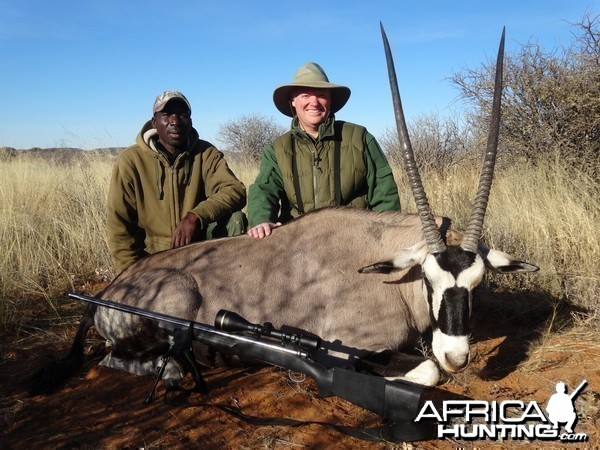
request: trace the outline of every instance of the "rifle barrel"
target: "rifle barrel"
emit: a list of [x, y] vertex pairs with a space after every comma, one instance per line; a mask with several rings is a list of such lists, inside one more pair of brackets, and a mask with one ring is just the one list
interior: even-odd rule
[[573, 392], [569, 396], [572, 401], [576, 396], [578, 396], [580, 392], [587, 383], [587, 380], [584, 379]]
[[[88, 296], [83, 294], [69, 293], [68, 297], [87, 302], [154, 320], [166, 322], [182, 328], [193, 328], [195, 335], [202, 334], [206, 336], [218, 336], [228, 339], [232, 339], [241, 343], [247, 343], [270, 349], [275, 349], [281, 352], [304, 358], [308, 358], [308, 353], [300, 349], [280, 346], [259, 339], [253, 336], [251, 337], [232, 333], [224, 332], [205, 324], [157, 312], [145, 310], [134, 306]], [[209, 337], [206, 344], [210, 345]]]

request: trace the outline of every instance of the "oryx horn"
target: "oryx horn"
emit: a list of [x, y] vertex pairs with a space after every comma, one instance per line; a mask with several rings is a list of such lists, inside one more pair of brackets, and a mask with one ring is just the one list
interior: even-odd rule
[[503, 28], [497, 59], [496, 68], [494, 93], [492, 110], [490, 122], [490, 128], [482, 170], [477, 191], [473, 205], [470, 221], [465, 232], [461, 246], [465, 250], [475, 253], [482, 234], [484, 217], [486, 211], [493, 177], [496, 158], [500, 126], [502, 87], [504, 46], [505, 38], [505, 29]]
[[388, 40], [382, 24], [380, 23], [385, 52], [396, 121], [397, 130], [401, 147], [401, 152], [411, 188], [416, 204], [418, 213], [420, 217], [424, 235], [430, 253], [440, 253], [446, 251], [446, 246], [442, 239], [429, 204], [414, 157], [414, 154], [410, 140], [399, 93], [397, 79], [392, 56]]

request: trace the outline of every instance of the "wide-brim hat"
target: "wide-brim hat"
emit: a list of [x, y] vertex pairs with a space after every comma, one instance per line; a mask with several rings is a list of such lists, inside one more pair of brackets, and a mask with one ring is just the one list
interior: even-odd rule
[[300, 87], [319, 88], [330, 89], [332, 94], [330, 112], [335, 113], [341, 109], [346, 103], [350, 97], [351, 91], [348, 87], [331, 83], [324, 71], [319, 65], [313, 62], [307, 62], [298, 69], [291, 83], [279, 86], [274, 90], [273, 97], [274, 104], [280, 112], [287, 116], [292, 117], [295, 115], [293, 107], [291, 105], [291, 95], [294, 90]]

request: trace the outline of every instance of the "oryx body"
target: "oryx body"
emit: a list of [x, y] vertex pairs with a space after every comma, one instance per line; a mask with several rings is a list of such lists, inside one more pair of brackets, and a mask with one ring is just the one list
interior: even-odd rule
[[[419, 266], [388, 274], [362, 274], [357, 271], [378, 261], [394, 260], [403, 250], [423, 240], [418, 216], [396, 213], [377, 213], [355, 209], [334, 208], [316, 211], [275, 230], [268, 239], [259, 240], [245, 236], [201, 243], [151, 256], [130, 267], [102, 292], [99, 297], [204, 323], [212, 323], [219, 309], [231, 310], [256, 323], [269, 321], [277, 325], [288, 325], [320, 336], [326, 347], [320, 356], [320, 361], [333, 363], [331, 352], [342, 358], [345, 352], [351, 361], [370, 352], [387, 349], [398, 350], [414, 340], [430, 326], [429, 308]], [[140, 328], [133, 325], [141, 319], [110, 309], [98, 308], [94, 318], [98, 331], [117, 346], [130, 347], [132, 342], [139, 346]], [[435, 366], [428, 362], [427, 375], [419, 374], [419, 381], [431, 384], [438, 380]], [[141, 373], [141, 369], [128, 364], [126, 369]], [[116, 367], [124, 362], [111, 360], [109, 364]], [[414, 257], [419, 258], [417, 247]]]
[[[451, 371], [461, 370], [469, 361], [469, 320], [472, 291], [481, 281], [486, 266], [498, 272], [514, 272], [535, 270], [534, 266], [518, 261], [499, 251], [483, 248], [460, 261], [452, 261], [453, 268], [437, 267], [435, 262], [426, 262], [429, 255], [418, 215], [390, 212], [375, 212], [346, 208], [327, 208], [310, 213], [279, 228], [267, 239], [259, 240], [245, 236], [203, 242], [150, 256], [127, 268], [98, 297], [205, 323], [212, 323], [219, 309], [233, 310], [253, 322], [269, 321], [277, 325], [286, 324], [317, 335], [324, 339], [319, 361], [329, 365], [354, 363], [373, 352], [388, 350], [399, 351], [416, 340], [427, 329], [433, 326], [433, 352], [444, 369]], [[99, 332], [113, 344], [114, 352], [104, 359], [106, 365], [142, 375], [154, 372], [168, 339], [153, 322], [112, 309], [89, 306], [94, 311], [93, 320]], [[394, 376], [429, 385], [437, 383], [438, 371], [433, 361], [398, 354], [404, 369]], [[449, 228], [449, 219], [436, 218], [445, 239], [454, 249], [461, 242], [462, 234]], [[184, 374], [174, 361], [164, 375], [176, 383]], [[423, 264], [429, 264], [435, 276], [426, 281], [423, 275]], [[455, 295], [464, 290], [466, 296]]]

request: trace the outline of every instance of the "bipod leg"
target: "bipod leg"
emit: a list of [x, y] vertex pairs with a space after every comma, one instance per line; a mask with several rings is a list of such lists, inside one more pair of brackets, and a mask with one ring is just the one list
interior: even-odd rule
[[191, 374], [195, 383], [195, 387], [191, 390], [205, 394], [209, 391], [208, 390], [206, 383], [201, 374], [197, 363], [194, 357], [192, 349], [193, 333], [193, 327], [191, 324], [189, 329], [177, 331], [174, 335], [174, 355], [177, 359]]
[[165, 354], [161, 357], [162, 361], [160, 366], [157, 371], [157, 375], [156, 376], [151, 390], [144, 402], [144, 404], [148, 404], [152, 402], [154, 398], [155, 392], [159, 381], [163, 376], [166, 366], [173, 355], [175, 348], [176, 344], [174, 342], [169, 348]]

